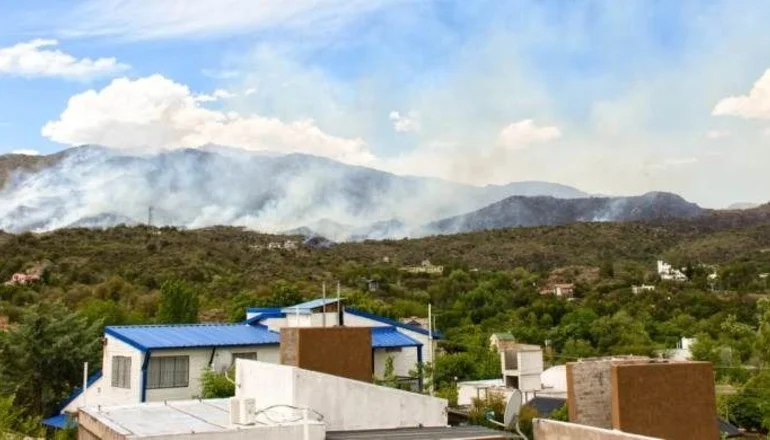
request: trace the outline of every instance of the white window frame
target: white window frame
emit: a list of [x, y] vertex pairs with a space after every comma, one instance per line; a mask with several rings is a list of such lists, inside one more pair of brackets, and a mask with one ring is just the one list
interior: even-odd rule
[[111, 359], [111, 366], [112, 370], [111, 385], [114, 388], [131, 389], [131, 374], [132, 358], [129, 356], [114, 355]]
[[147, 374], [147, 389], [185, 388], [189, 387], [189, 356], [185, 355], [177, 356], [155, 356], [150, 358]]

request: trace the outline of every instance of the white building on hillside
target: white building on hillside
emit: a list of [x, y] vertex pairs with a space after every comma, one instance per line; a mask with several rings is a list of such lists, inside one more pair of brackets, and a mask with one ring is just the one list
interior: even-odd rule
[[658, 274], [662, 280], [671, 281], [682, 282], [687, 281], [687, 277], [681, 270], [673, 268], [671, 265], [661, 260], [657, 260], [657, 270]]
[[504, 384], [506, 387], [521, 390], [525, 397], [534, 392], [538, 391], [542, 388], [540, 375], [543, 371], [543, 352], [541, 347], [536, 345], [518, 344], [511, 348], [507, 349], [500, 353], [501, 365]]
[[[408, 378], [420, 363], [430, 361], [428, 331], [372, 314], [344, 308], [337, 300], [313, 301], [282, 309], [248, 309], [246, 322], [238, 324], [210, 324], [109, 326], [105, 328], [102, 370], [88, 379], [86, 392], [76, 389], [68, 400], [62, 405], [61, 414], [74, 412], [85, 403], [89, 405], [121, 405], [138, 403], [199, 398], [202, 390], [201, 377], [205, 370], [227, 371], [238, 358], [280, 364], [280, 327], [314, 327], [342, 325], [372, 328], [372, 340], [373, 376], [382, 377], [387, 359], [393, 357], [395, 374], [421, 386], [420, 379]], [[47, 420], [47, 425], [57, 427], [64, 419], [62, 415]]]

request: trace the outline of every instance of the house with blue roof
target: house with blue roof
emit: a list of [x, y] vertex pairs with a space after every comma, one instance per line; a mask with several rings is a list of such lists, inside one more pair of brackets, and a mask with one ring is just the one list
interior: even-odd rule
[[340, 325], [358, 327], [386, 328], [400, 336], [413, 341], [413, 345], [395, 346], [374, 351], [374, 376], [383, 377], [386, 360], [392, 357], [396, 376], [404, 380], [408, 379], [419, 363], [431, 363], [436, 341], [443, 336], [438, 332], [434, 332], [419, 326], [407, 324], [398, 321], [345, 306], [344, 299], [329, 298], [310, 301], [281, 309], [269, 308], [247, 308], [247, 322], [263, 324], [270, 329], [278, 331], [283, 327], [319, 327]]
[[102, 370], [87, 380], [86, 391], [76, 389], [62, 407], [60, 413], [43, 422], [50, 426], [64, 427], [67, 422], [66, 414], [74, 414], [82, 405], [120, 405], [147, 402], [190, 399], [199, 397], [202, 391], [201, 378], [206, 368], [226, 372], [240, 358], [280, 364], [280, 329], [284, 327], [330, 327], [339, 325], [362, 327], [371, 327], [374, 376], [383, 377], [387, 358], [392, 357], [396, 375], [406, 379], [419, 363], [431, 361], [430, 336], [438, 337], [423, 329], [364, 312], [346, 308], [340, 299], [311, 301], [286, 308], [248, 308], [245, 322], [237, 324], [203, 324], [106, 326], [103, 341]]

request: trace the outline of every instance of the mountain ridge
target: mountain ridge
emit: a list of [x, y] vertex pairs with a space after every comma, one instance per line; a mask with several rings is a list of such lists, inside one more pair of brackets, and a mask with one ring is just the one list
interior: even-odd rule
[[278, 155], [246, 151], [220, 146], [131, 154], [98, 146], [81, 146], [48, 156], [12, 157], [0, 156], [0, 169], [9, 177], [0, 191], [6, 203], [0, 207], [0, 229], [15, 232], [30, 230], [43, 231], [72, 226], [99, 227], [144, 223], [151, 208], [155, 226], [168, 225], [192, 229], [218, 225], [239, 226], [270, 233], [296, 232], [306, 236], [321, 236], [334, 241], [402, 238], [521, 226], [535, 226], [587, 221], [648, 220], [667, 216], [688, 217], [701, 214], [703, 210], [678, 196], [649, 195], [626, 197], [595, 197], [568, 185], [536, 181], [513, 182], [503, 185], [474, 186], [440, 179], [398, 175], [375, 169], [345, 164], [328, 158], [297, 153]]

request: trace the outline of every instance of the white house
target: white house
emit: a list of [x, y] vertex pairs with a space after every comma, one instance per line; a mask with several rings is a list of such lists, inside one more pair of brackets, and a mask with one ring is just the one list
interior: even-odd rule
[[[393, 357], [395, 374], [406, 378], [419, 363], [431, 359], [430, 354], [423, 356], [423, 346], [429, 343], [427, 331], [379, 316], [344, 308], [335, 300], [312, 301], [283, 309], [248, 309], [246, 322], [238, 324], [206, 324], [111, 326], [106, 327], [103, 342], [102, 370], [88, 379], [85, 393], [77, 388], [62, 406], [60, 414], [43, 422], [50, 426], [62, 427], [66, 419], [63, 415], [74, 413], [82, 405], [121, 405], [148, 402], [191, 399], [201, 397], [201, 377], [205, 369], [227, 371], [238, 358], [263, 361], [269, 363], [280, 363], [280, 327], [339, 325], [372, 327], [372, 339], [373, 375], [382, 377], [388, 357]], [[323, 313], [326, 307], [335, 311]], [[420, 387], [422, 380], [416, 379]]]
[[656, 285], [651, 285], [644, 284], [640, 285], [632, 285], [631, 289], [633, 294], [639, 294], [645, 292], [651, 292], [656, 290]]
[[543, 352], [541, 347], [536, 345], [518, 344], [514, 348], [508, 349], [500, 353], [501, 364], [504, 384], [506, 387], [518, 389], [525, 393], [538, 391], [542, 388], [540, 375], [543, 371]]
[[657, 260], [657, 270], [658, 274], [662, 280], [671, 281], [675, 281], [680, 282], [687, 281], [687, 277], [681, 270], [673, 268], [671, 265], [661, 260]]

